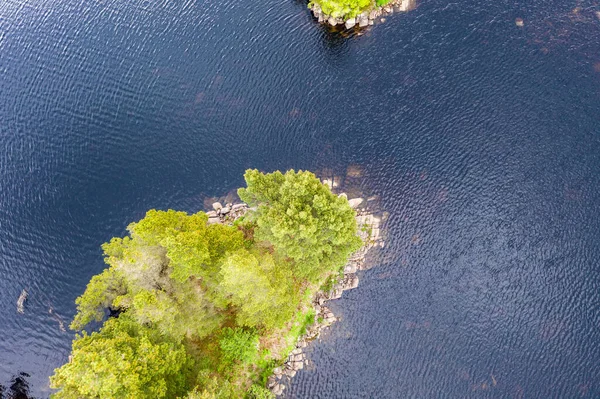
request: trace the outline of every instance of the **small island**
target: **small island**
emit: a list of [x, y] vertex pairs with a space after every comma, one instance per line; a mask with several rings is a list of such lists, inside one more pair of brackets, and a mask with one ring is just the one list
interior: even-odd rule
[[[379, 220], [372, 215], [355, 209], [363, 199], [348, 200], [344, 194], [336, 195], [310, 171], [264, 173], [249, 169], [245, 174], [246, 187], [238, 190], [241, 204], [213, 204], [214, 210], [190, 215], [184, 212], [150, 210], [143, 219], [128, 226], [129, 236], [112, 239], [102, 247], [108, 268], [92, 278], [83, 294], [76, 301], [78, 310], [70, 328], [82, 332], [75, 337], [68, 363], [57, 369], [50, 379], [54, 399], [89, 398], [185, 398], [190, 399], [271, 398], [282, 393], [284, 385], [279, 382], [285, 374], [290, 378], [305, 364], [302, 348], [336, 317], [323, 305], [326, 300], [340, 298], [342, 290], [357, 287], [356, 273], [369, 247], [375, 244], [379, 235]], [[83, 329], [97, 327], [102, 322], [101, 328], [89, 333]]]
[[374, 24], [377, 19], [385, 15], [393, 13], [395, 11], [406, 12], [415, 8], [415, 0], [310, 0], [308, 6], [319, 23], [327, 24], [333, 26], [342, 26], [348, 29], [356, 27], [362, 28]]

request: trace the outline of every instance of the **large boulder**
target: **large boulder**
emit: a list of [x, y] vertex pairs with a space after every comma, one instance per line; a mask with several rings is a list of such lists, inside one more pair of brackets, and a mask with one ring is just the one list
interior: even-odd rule
[[345, 26], [346, 29], [350, 29], [356, 25], [356, 20], [355, 18], [351, 18], [347, 20], [346, 19]]
[[222, 204], [220, 202], [216, 202], [212, 204], [213, 209], [216, 211], [218, 211], [223, 208]]

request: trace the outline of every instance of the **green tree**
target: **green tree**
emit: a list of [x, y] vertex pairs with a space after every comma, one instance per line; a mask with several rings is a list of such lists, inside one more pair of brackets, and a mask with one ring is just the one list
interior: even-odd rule
[[243, 249], [240, 249], [227, 257], [223, 263], [221, 271], [223, 278], [221, 285], [223, 291], [237, 308], [237, 322], [242, 325], [252, 327], [263, 327], [267, 329], [271, 329], [279, 327], [291, 318], [298, 306], [299, 300], [299, 293], [295, 288], [292, 274], [287, 264], [280, 262], [276, 262], [271, 254], [267, 253], [260, 254]]
[[229, 364], [238, 361], [244, 364], [253, 363], [258, 357], [259, 339], [256, 330], [251, 329], [237, 328], [228, 328], [223, 329], [219, 342], [222, 358]]
[[352, 252], [356, 251], [363, 244], [357, 234], [357, 226], [354, 212], [349, 205], [346, 198], [335, 196], [312, 172], [291, 170], [283, 174], [278, 171], [268, 174], [264, 174], [256, 170], [248, 170], [244, 175], [248, 187], [237, 190], [240, 198], [257, 209], [252, 216], [256, 223], [255, 238], [271, 243], [277, 252], [293, 260], [295, 264], [295, 274], [299, 277], [316, 283], [328, 274], [342, 267]]
[[138, 399], [171, 398], [184, 394], [187, 390], [186, 383], [191, 362], [182, 345], [167, 339], [156, 331], [149, 329], [126, 317], [121, 317], [107, 320], [101, 330], [90, 335], [85, 333], [74, 340], [70, 362], [55, 370], [55, 374], [51, 378], [51, 387], [60, 391], [52, 395], [52, 399], [80, 399], [84, 398], [105, 399]]

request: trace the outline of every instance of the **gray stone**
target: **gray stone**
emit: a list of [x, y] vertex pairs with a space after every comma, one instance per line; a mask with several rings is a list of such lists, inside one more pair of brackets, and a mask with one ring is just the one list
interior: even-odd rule
[[208, 224], [212, 224], [219, 223], [220, 219], [217, 217], [212, 217], [208, 219]]
[[287, 375], [291, 378], [293, 378], [296, 374], [297, 372], [294, 370], [287, 370], [286, 375]]
[[210, 211], [206, 213], [209, 218], [214, 217], [216, 217], [217, 216], [217, 212], [215, 211]]
[[357, 270], [357, 266], [355, 262], [350, 262], [345, 266], [344, 273], [347, 274], [355, 273]]
[[361, 17], [359, 20], [359, 27], [364, 27], [368, 25], [369, 24], [369, 20], [368, 17], [364, 16], [366, 17]]
[[345, 290], [353, 289], [357, 287], [359, 283], [359, 279], [355, 274], [351, 274], [353, 275], [350, 275], [345, 278], [344, 289]]
[[299, 370], [303, 369], [304, 365], [302, 361], [297, 361], [292, 364], [292, 369], [295, 370]]
[[347, 199], [347, 194], [345, 193], [341, 193], [337, 196], [340, 198], [344, 198]]
[[28, 296], [28, 292], [24, 289], [23, 289], [17, 301], [17, 311], [22, 314], [24, 313], [24, 305], [26, 301]]
[[336, 286], [330, 295], [330, 299], [332, 300], [341, 298], [343, 292], [340, 288]]
[[225, 207], [220, 210], [220, 214], [224, 215], [228, 214], [231, 210], [230, 207]]
[[349, 29], [355, 26], [356, 24], [356, 20], [355, 18], [351, 18], [347, 20], [346, 20], [345, 24], [345, 28], [348, 29]]
[[216, 211], [221, 210], [219, 209], [223, 208], [222, 204], [218, 202], [216, 202], [212, 204], [213, 209]]
[[243, 203], [239, 204], [236, 204], [231, 207], [232, 212], [233, 211], [236, 211], [240, 209], [246, 208], [247, 206], [247, 204]]
[[[332, 17], [331, 17], [328, 19], [328, 23], [332, 26], [336, 26], [337, 24], [337, 19]], [[331, 185], [327, 183], [324, 182], [324, 184], [325, 184], [331, 187]]]
[[275, 378], [272, 377], [274, 376], [270, 376], [267, 381], [267, 388], [271, 389], [272, 388], [276, 386], [278, 384]]
[[274, 386], [272, 390], [273, 394], [277, 395], [275, 396], [280, 396], [285, 388], [285, 386], [281, 384], [278, 384]]

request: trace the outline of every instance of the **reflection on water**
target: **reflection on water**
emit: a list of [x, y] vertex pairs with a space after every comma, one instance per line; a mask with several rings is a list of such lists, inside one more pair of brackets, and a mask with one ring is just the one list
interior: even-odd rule
[[25, 378], [31, 377], [25, 373], [19, 373], [19, 375], [13, 377], [9, 384], [11, 384], [7, 387], [0, 385], [0, 399], [34, 399], [29, 392], [29, 384]]

